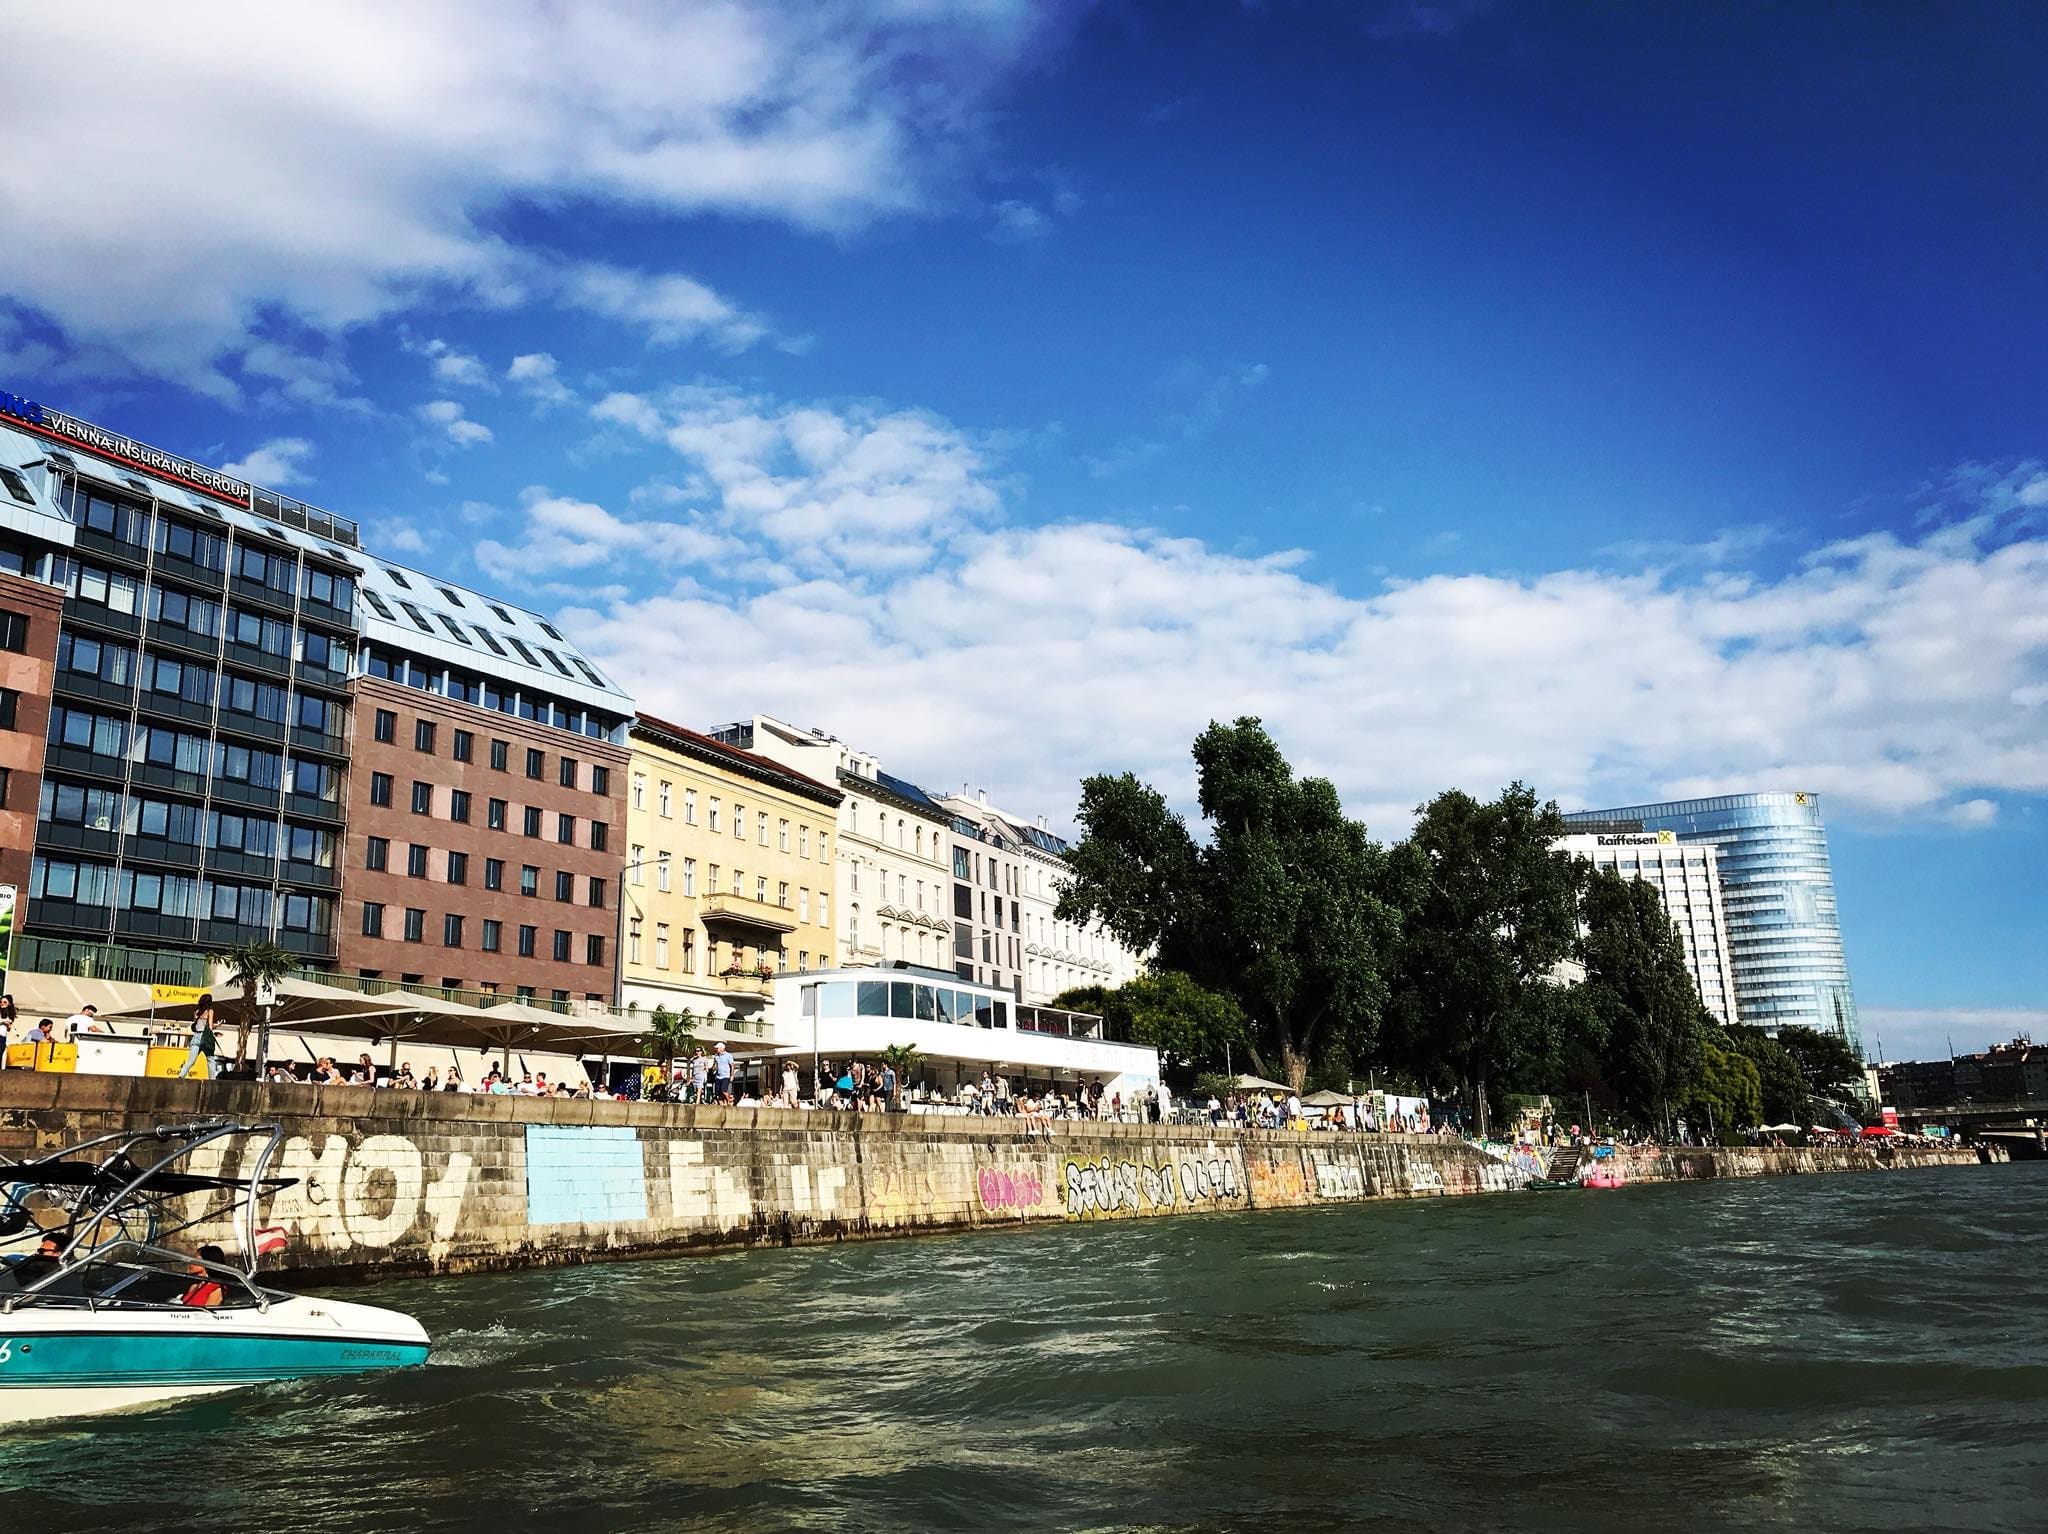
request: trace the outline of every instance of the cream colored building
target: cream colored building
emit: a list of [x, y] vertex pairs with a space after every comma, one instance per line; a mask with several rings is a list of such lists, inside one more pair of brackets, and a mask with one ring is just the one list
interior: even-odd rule
[[835, 875], [841, 793], [784, 764], [642, 713], [630, 730], [621, 950], [622, 994], [627, 1005], [750, 1019], [763, 1013], [775, 973], [834, 967], [837, 927]]
[[727, 746], [770, 758], [840, 790], [833, 889], [838, 903], [837, 963], [848, 967], [903, 962], [954, 969], [951, 952], [953, 925], [948, 915], [950, 868], [948, 846], [950, 813], [914, 784], [883, 771], [877, 758], [822, 732], [759, 715], [715, 731], [713, 738]]

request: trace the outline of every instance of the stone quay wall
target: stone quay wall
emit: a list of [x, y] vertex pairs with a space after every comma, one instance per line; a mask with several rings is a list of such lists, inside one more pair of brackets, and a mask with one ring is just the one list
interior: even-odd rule
[[[298, 1181], [262, 1208], [263, 1223], [286, 1226], [291, 1244], [273, 1261], [306, 1281], [487, 1270], [1059, 1221], [1084, 1221], [1506, 1191], [1527, 1177], [1461, 1141], [1428, 1136], [1213, 1131], [1203, 1128], [1071, 1124], [1026, 1131], [1016, 1120], [710, 1108], [0, 1071], [0, 1156], [18, 1159], [97, 1134], [210, 1117], [281, 1123], [288, 1135], [272, 1173]], [[1974, 1150], [1676, 1150], [1628, 1157], [1633, 1180], [1666, 1180], [1977, 1163]], [[217, 1160], [190, 1169], [235, 1173]]]

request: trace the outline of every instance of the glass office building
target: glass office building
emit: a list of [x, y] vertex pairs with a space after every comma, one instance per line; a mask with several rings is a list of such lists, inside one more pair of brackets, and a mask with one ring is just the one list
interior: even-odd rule
[[1738, 1021], [1772, 1030], [1791, 1023], [1839, 1033], [1860, 1054], [1860, 1031], [1840, 934], [1836, 901], [1818, 794], [1798, 790], [1731, 795], [1579, 812], [1563, 817], [1573, 826], [1636, 822], [1645, 832], [1671, 831], [1681, 843], [1709, 844], [1717, 848]]

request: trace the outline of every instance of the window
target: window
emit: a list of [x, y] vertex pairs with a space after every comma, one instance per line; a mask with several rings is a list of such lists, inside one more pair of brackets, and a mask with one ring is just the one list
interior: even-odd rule
[[518, 928], [517, 951], [519, 956], [530, 958], [535, 956], [536, 948], [537, 928], [529, 925], [523, 925]]
[[716, 895], [721, 890], [720, 873], [720, 866], [714, 863], [708, 866], [708, 875], [706, 889], [706, 894]]
[[591, 778], [590, 789], [593, 794], [601, 796], [609, 796], [609, 768], [594, 764], [591, 769]]
[[630, 787], [630, 803], [633, 810], [641, 810], [645, 808], [646, 775], [637, 773], [632, 776]]
[[432, 754], [435, 749], [436, 726], [432, 721], [421, 719], [415, 722], [415, 739], [414, 748], [417, 752]]
[[429, 783], [416, 780], [412, 783], [411, 806], [412, 812], [416, 815], [430, 815], [432, 811], [433, 786]]
[[654, 963], [656, 967], [664, 970], [669, 968], [669, 957], [670, 931], [668, 923], [656, 923], [656, 930]]
[[765, 847], [770, 846], [769, 817], [766, 812], [757, 812], [756, 820], [758, 845]]
[[627, 872], [634, 886], [644, 886], [644, 870], [645, 858], [643, 845], [633, 844], [629, 849], [627, 864]]
[[974, 912], [973, 893], [966, 885], [955, 884], [953, 904], [956, 918], [971, 920]]
[[697, 790], [693, 788], [686, 788], [684, 795], [684, 811], [683, 818], [686, 824], [697, 824]]
[[732, 871], [731, 892], [736, 897], [744, 897], [744, 872], [735, 867]]
[[458, 914], [450, 913], [444, 916], [443, 947], [460, 949], [463, 945], [463, 917]]
[[562, 963], [571, 962], [572, 936], [571, 932], [561, 929], [555, 929], [552, 942], [552, 956], [554, 961]]
[[426, 913], [423, 909], [407, 908], [404, 920], [404, 941], [411, 943], [423, 943], [424, 925]]
[[489, 891], [502, 891], [505, 864], [502, 859], [488, 858], [485, 865], [484, 888]]
[[790, 823], [784, 819], [778, 821], [778, 850], [784, 853], [790, 852]]
[[487, 829], [494, 831], [502, 831], [506, 830], [509, 807], [507, 800], [492, 798], [487, 802]]
[[451, 790], [449, 817], [454, 823], [468, 823], [471, 815], [471, 794], [463, 790]]
[[593, 850], [604, 851], [608, 849], [608, 823], [600, 820], [592, 820], [589, 826], [589, 845]]
[[497, 952], [501, 950], [502, 928], [501, 920], [485, 919], [482, 924], [481, 937], [481, 946], [484, 952]]
[[732, 822], [734, 839], [745, 840], [747, 812], [744, 806], [736, 802], [733, 806]]
[[567, 871], [557, 871], [555, 876], [554, 897], [557, 902], [564, 903], [572, 902], [574, 895], [574, 875]]
[[819, 863], [825, 863], [829, 862], [827, 833], [821, 829], [818, 834], [817, 841], [817, 855]]
[[577, 786], [577, 763], [576, 759], [565, 756], [559, 759], [559, 784], [563, 787], [573, 789]]
[[599, 909], [606, 908], [606, 879], [592, 876], [588, 879], [587, 892], [587, 902], [589, 906]]
[[395, 738], [396, 714], [391, 710], [379, 709], [375, 711], [375, 739], [380, 743], [392, 743]]
[[826, 892], [820, 891], [817, 898], [817, 923], [821, 926], [829, 926], [829, 920], [827, 907], [829, 898]]
[[763, 904], [767, 903], [767, 881], [765, 876], [756, 876], [754, 897], [756, 901]]
[[522, 865], [520, 892], [522, 896], [537, 897], [539, 885], [539, 868], [534, 865]]
[[680, 966], [683, 973], [695, 974], [694, 929], [686, 927], [681, 934], [681, 943]]
[[798, 832], [798, 857], [806, 861], [810, 855], [809, 843], [810, 831], [808, 826], [800, 826]]
[[683, 862], [683, 883], [682, 892], [685, 896], [693, 897], [697, 894], [696, 881], [696, 860], [692, 858], [686, 858]]
[[786, 909], [789, 905], [789, 885], [785, 882], [778, 882], [777, 889], [777, 906]]
[[509, 742], [501, 739], [493, 739], [490, 744], [490, 766], [494, 771], [508, 771]]
[[807, 923], [809, 920], [809, 902], [810, 892], [807, 887], [799, 888], [798, 907], [799, 921]]
[[29, 620], [25, 615], [9, 610], [0, 610], [0, 650], [22, 653], [26, 650], [29, 628]]
[[523, 813], [523, 835], [532, 838], [539, 838], [542, 833], [542, 811], [536, 806], [527, 806]]
[[541, 780], [544, 776], [544, 751], [528, 747], [525, 758], [525, 776], [532, 780]]
[[473, 732], [458, 729], [453, 732], [452, 743], [452, 753], [454, 760], [467, 763], [473, 759]]
[[467, 876], [468, 854], [460, 851], [450, 851], [446, 857], [446, 882], [452, 885], [467, 885]]
[[370, 802], [374, 807], [387, 807], [391, 806], [393, 780], [390, 774], [372, 772], [370, 783]]
[[361, 931], [363, 936], [381, 938], [383, 934], [384, 905], [376, 902], [364, 902], [362, 909]]
[[564, 813], [558, 813], [557, 822], [557, 840], [560, 845], [574, 845], [575, 838], [576, 816]]
[[407, 876], [412, 878], [421, 879], [427, 878], [429, 848], [422, 844], [409, 844], [408, 849]]
[[21, 505], [35, 506], [35, 499], [26, 481], [20, 473], [12, 467], [0, 466], [0, 484], [4, 484], [8, 494]]
[[659, 851], [656, 857], [656, 887], [658, 891], [667, 892], [670, 888], [670, 854], [666, 851]]
[[721, 800], [715, 796], [709, 799], [708, 808], [708, 830], [716, 835], [720, 830]]
[[642, 962], [642, 923], [640, 918], [636, 917], [629, 922], [627, 936], [627, 949], [626, 956], [628, 964], [637, 965]]
[[366, 868], [370, 871], [385, 871], [388, 866], [389, 840], [383, 837], [371, 836], [366, 839]]

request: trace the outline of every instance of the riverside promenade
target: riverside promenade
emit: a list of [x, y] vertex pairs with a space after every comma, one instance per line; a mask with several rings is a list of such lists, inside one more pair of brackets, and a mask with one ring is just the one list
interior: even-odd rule
[[[884, 1237], [1045, 1221], [1091, 1221], [1513, 1191], [1527, 1175], [1462, 1140], [1426, 1135], [1267, 1132], [1072, 1122], [1027, 1128], [1010, 1119], [711, 1108], [10, 1071], [0, 1073], [0, 1155], [16, 1159], [98, 1134], [202, 1116], [281, 1122], [290, 1136], [274, 1173], [296, 1180], [263, 1213], [291, 1236], [276, 1265], [311, 1280], [497, 1270], [611, 1259]], [[1632, 1181], [1891, 1170], [1979, 1164], [1974, 1148], [1884, 1146], [1823, 1149], [1675, 1149], [1624, 1153]]]

